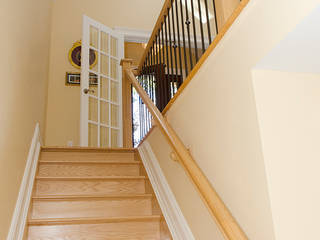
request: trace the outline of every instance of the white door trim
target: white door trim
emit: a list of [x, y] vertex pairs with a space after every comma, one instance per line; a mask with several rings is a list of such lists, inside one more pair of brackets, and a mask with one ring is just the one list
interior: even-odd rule
[[144, 43], [148, 43], [149, 40], [151, 35], [151, 31], [135, 29], [126, 28], [122, 27], [114, 27], [113, 29], [124, 36], [124, 40], [125, 42]]

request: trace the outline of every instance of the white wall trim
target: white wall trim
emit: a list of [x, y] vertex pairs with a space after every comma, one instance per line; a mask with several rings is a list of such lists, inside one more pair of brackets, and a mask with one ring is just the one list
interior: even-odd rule
[[195, 240], [187, 222], [184, 217], [179, 206], [171, 189], [164, 175], [156, 157], [148, 141], [145, 141], [138, 149], [139, 152], [149, 178], [153, 188], [161, 209], [170, 231], [174, 240]]
[[24, 236], [28, 212], [30, 204], [33, 187], [40, 152], [41, 148], [40, 131], [39, 123], [37, 123], [35, 129], [28, 155], [25, 169], [23, 178], [21, 184], [18, 197], [16, 204], [9, 231], [7, 238], [7, 240], [22, 240]]
[[127, 28], [121, 27], [114, 27], [113, 29], [118, 33], [123, 34], [124, 36], [124, 41], [127, 42], [146, 43], [148, 43], [149, 39], [151, 35], [151, 31], [134, 29]]
[[[133, 29], [122, 27], [114, 27], [113, 30], [120, 34], [123, 34], [124, 36], [124, 41], [126, 42], [145, 43], [147, 44], [150, 38], [152, 33], [151, 31], [143, 30]], [[190, 35], [190, 43], [192, 48], [196, 47], [195, 46], [194, 41], [195, 43], [193, 35]], [[196, 41], [199, 47], [202, 43], [202, 41], [201, 37], [197, 37]], [[210, 44], [208, 40], [209, 39], [204, 39], [205, 47], [206, 48], [208, 48]], [[183, 40], [181, 40], [180, 43], [181, 47], [183, 44]], [[172, 40], [174, 37], [173, 33], [171, 36]], [[211, 37], [214, 39], [216, 36], [216, 35]], [[176, 34], [176, 38], [177, 40], [177, 36]]]

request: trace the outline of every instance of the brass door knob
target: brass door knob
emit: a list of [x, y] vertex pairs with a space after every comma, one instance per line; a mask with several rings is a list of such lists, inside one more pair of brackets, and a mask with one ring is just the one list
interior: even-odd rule
[[86, 89], [83, 89], [84, 94], [87, 94], [91, 92], [92, 93], [94, 93], [94, 90], [89, 89], [85, 88]]

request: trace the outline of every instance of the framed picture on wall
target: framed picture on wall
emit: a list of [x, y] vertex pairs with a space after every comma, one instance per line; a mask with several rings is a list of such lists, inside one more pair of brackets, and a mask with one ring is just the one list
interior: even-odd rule
[[[70, 86], [71, 85], [80, 85], [81, 78], [81, 74], [80, 73], [68, 72], [66, 74], [66, 85]], [[90, 73], [90, 75], [89, 82], [90, 86], [97, 86], [98, 84], [98, 78], [96, 74]]]

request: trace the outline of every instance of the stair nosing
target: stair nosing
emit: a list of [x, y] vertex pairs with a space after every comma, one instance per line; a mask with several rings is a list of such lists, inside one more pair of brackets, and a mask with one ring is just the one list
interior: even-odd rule
[[84, 199], [94, 200], [95, 199], [121, 199], [140, 198], [151, 198], [154, 196], [151, 194], [129, 194], [123, 195], [119, 194], [117, 195], [95, 195], [97, 196], [91, 195], [56, 195], [58, 196], [52, 195], [48, 195], [38, 196], [32, 197], [32, 200], [41, 201], [81, 201]]
[[136, 165], [143, 164], [139, 161], [59, 161], [57, 160], [53, 161], [49, 161], [41, 160], [40, 159], [39, 164], [106, 164], [113, 165]]
[[86, 147], [63, 147], [51, 146], [53, 147], [48, 146], [44, 146], [40, 148], [42, 152], [93, 152], [112, 153], [110, 152], [123, 153], [135, 153], [137, 149], [133, 148], [104, 148]]
[[29, 219], [28, 222], [28, 226], [32, 226], [51, 225], [68, 225], [89, 224], [110, 223], [131, 222], [141, 222], [153, 220], [159, 220], [161, 219], [161, 215], [148, 215], [144, 216], [140, 216], [120, 217], [98, 218], [62, 218], [40, 219]]
[[101, 176], [90, 177], [86, 176], [82, 177], [46, 177], [38, 176], [37, 175], [36, 180], [55, 181], [69, 181], [88, 180], [86, 181], [95, 180], [144, 180], [148, 178], [145, 176], [115, 176], [99, 177]]

